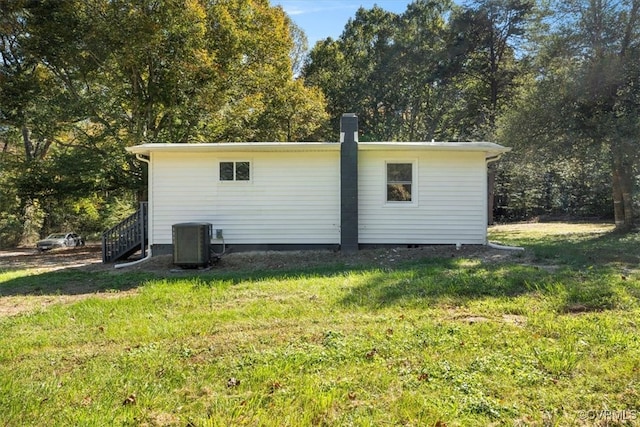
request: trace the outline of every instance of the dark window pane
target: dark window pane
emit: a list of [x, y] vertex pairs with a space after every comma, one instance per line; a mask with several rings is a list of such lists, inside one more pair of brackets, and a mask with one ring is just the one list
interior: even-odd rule
[[233, 181], [234, 177], [234, 163], [232, 162], [220, 162], [220, 180], [223, 181]]
[[387, 201], [407, 202], [412, 200], [411, 191], [411, 184], [387, 184]]
[[412, 182], [412, 164], [389, 163], [387, 166], [387, 182]]
[[246, 181], [250, 180], [250, 166], [249, 162], [236, 162], [236, 180], [241, 181]]
[[396, 202], [410, 202], [412, 199], [411, 189], [412, 181], [412, 163], [387, 163], [387, 201]]

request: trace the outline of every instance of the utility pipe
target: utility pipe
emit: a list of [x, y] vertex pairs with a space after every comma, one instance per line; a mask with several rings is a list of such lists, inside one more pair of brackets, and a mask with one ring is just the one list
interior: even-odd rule
[[526, 249], [522, 247], [510, 246], [502, 245], [495, 243], [489, 242], [488, 241], [487, 246], [492, 248], [495, 249], [504, 250], [523, 251]]

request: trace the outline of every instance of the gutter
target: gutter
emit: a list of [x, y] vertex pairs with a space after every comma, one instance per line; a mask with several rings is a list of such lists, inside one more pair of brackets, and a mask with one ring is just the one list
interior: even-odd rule
[[504, 153], [502, 153], [492, 156], [486, 158], [485, 161], [487, 166], [491, 163], [498, 161], [502, 157]]

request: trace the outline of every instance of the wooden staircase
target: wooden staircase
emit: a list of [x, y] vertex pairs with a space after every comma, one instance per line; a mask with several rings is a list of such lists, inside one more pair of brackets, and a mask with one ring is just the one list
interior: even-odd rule
[[148, 242], [148, 202], [142, 202], [138, 210], [123, 221], [103, 233], [102, 238], [102, 259], [103, 263], [109, 263], [121, 260], [126, 259], [135, 253], [141, 251], [142, 257], [146, 256], [146, 245]]

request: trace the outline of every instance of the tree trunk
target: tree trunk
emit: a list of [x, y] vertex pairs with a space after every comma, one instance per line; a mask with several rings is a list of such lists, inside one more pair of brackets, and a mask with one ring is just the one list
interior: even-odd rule
[[488, 189], [487, 193], [488, 197], [488, 207], [487, 205], [488, 210], [487, 215], [488, 225], [494, 225], [494, 207], [495, 185], [495, 177], [496, 173], [495, 170], [490, 167], [488, 169], [487, 183]]
[[634, 226], [633, 190], [633, 178], [632, 167], [628, 163], [624, 163], [622, 169], [623, 171], [620, 176], [620, 181], [621, 185], [624, 210], [624, 230], [631, 230]]
[[615, 226], [617, 230], [623, 231], [627, 231], [633, 228], [634, 217], [632, 197], [633, 193], [632, 189], [633, 185], [632, 168], [626, 160], [624, 153], [622, 153], [619, 147], [613, 147], [612, 187], [613, 191], [614, 213]]
[[624, 227], [624, 209], [622, 192], [620, 186], [620, 180], [618, 172], [614, 167], [612, 174], [613, 208], [614, 206], [614, 217], [615, 225], [616, 229], [620, 229]]
[[33, 146], [32, 142], [30, 138], [30, 132], [26, 125], [22, 124], [21, 130], [25, 152], [25, 157], [28, 163], [29, 162], [33, 159]]

